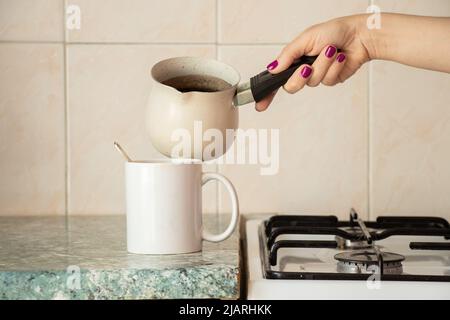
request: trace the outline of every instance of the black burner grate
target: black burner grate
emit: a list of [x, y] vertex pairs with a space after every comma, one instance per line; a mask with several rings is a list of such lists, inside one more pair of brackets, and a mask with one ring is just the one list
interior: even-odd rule
[[[335, 273], [287, 272], [271, 270], [276, 265], [278, 251], [282, 248], [338, 248], [338, 242], [329, 240], [277, 240], [280, 235], [331, 235], [352, 241], [365, 241], [378, 258], [379, 268], [383, 280], [434, 281], [450, 281], [450, 276], [444, 275], [409, 275], [403, 274], [395, 275], [383, 273], [383, 254], [375, 242], [394, 236], [441, 236], [446, 240], [450, 239], [450, 225], [445, 219], [437, 217], [408, 217], [394, 216], [378, 217], [375, 222], [371, 221], [365, 222], [358, 218], [356, 211], [352, 208], [349, 221], [339, 221], [337, 217], [332, 215], [326, 216], [302, 215], [281, 215], [272, 217], [265, 221], [260, 231], [261, 247], [263, 256], [266, 278], [313, 279], [366, 279], [368, 275]], [[450, 250], [450, 242], [411, 242], [408, 247], [413, 250]], [[350, 229], [359, 231], [351, 233]]]

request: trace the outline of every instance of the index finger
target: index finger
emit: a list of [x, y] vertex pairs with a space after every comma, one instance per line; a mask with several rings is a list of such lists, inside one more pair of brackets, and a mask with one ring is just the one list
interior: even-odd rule
[[260, 112], [265, 111], [269, 106], [273, 100], [277, 92], [277, 90], [268, 95], [263, 99], [255, 104], [255, 109]]
[[306, 46], [307, 42], [305, 36], [302, 34], [295, 39], [290, 43], [283, 48], [277, 59], [273, 61], [267, 66], [267, 70], [272, 73], [276, 74], [285, 70], [292, 64], [294, 60], [304, 55], [306, 51]]

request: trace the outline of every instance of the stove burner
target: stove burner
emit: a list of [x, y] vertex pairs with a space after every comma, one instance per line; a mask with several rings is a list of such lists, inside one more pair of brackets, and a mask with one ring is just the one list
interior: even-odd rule
[[[341, 229], [351, 234], [358, 236], [361, 240], [351, 240], [338, 236], [334, 237], [338, 245], [338, 248], [343, 249], [364, 249], [369, 248], [372, 246], [365, 240], [363, 231], [358, 227], [343, 227]], [[369, 231], [375, 231], [372, 229], [368, 228]]]
[[[259, 226], [260, 247], [263, 261], [264, 277], [272, 279], [331, 280], [367, 280], [369, 274], [379, 273], [384, 281], [441, 281], [450, 282], [450, 275], [439, 260], [432, 272], [428, 266], [413, 268], [419, 273], [403, 273], [403, 266], [414, 262], [415, 256], [405, 258], [400, 255], [392, 253], [383, 253], [384, 248], [389, 248], [391, 237], [398, 236], [431, 237], [423, 242], [405, 240], [405, 247], [398, 250], [400, 252], [410, 252], [404, 250], [433, 250], [430, 261], [443, 256], [447, 259], [450, 248], [450, 241], [443, 241], [435, 242], [434, 237], [444, 237], [444, 240], [450, 240], [450, 223], [443, 218], [433, 217], [382, 216], [373, 221], [364, 221], [359, 218], [357, 212], [352, 208], [349, 220], [340, 221], [336, 216], [308, 215], [277, 215], [266, 220]], [[317, 265], [307, 259], [313, 250], [320, 249], [333, 254], [338, 247], [344, 248], [341, 253], [335, 256], [335, 261], [331, 262], [327, 260]], [[298, 269], [295, 265], [286, 269], [282, 267], [283, 261], [292, 254], [295, 257], [303, 259]], [[289, 247], [291, 251], [278, 258], [278, 251]], [[315, 235], [322, 237], [327, 236], [327, 240], [315, 238]], [[332, 241], [329, 236], [335, 237]], [[383, 247], [378, 244], [383, 243]]]
[[[348, 251], [337, 254], [333, 257], [338, 260], [337, 267], [337, 271], [340, 273], [366, 273], [370, 274], [375, 272], [378, 265], [378, 259], [375, 251], [363, 250], [358, 250], [356, 251]], [[405, 258], [404, 256], [394, 253], [385, 252], [381, 253], [383, 260], [383, 274], [403, 274], [402, 262]]]

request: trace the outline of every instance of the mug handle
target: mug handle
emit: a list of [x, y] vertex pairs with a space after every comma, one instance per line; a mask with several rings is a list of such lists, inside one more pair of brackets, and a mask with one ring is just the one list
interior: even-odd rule
[[208, 182], [213, 180], [217, 180], [223, 184], [226, 188], [230, 196], [232, 212], [231, 220], [228, 226], [224, 232], [220, 234], [212, 234], [207, 231], [203, 229], [202, 234], [202, 238], [207, 241], [212, 242], [219, 242], [224, 240], [231, 236], [237, 224], [238, 219], [239, 211], [238, 199], [234, 187], [230, 181], [224, 176], [218, 173], [208, 172], [202, 174], [202, 187]]

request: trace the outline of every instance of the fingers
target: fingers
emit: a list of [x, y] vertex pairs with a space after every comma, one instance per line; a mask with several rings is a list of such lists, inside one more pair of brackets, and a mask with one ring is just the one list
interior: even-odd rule
[[269, 106], [273, 100], [278, 90], [276, 90], [262, 100], [256, 103], [255, 108], [257, 111], [261, 112], [266, 110]]
[[335, 60], [335, 58], [337, 51], [336, 47], [332, 45], [329, 45], [322, 49], [322, 50], [313, 64], [314, 72], [308, 81], [308, 86], [313, 87], [319, 85], [327, 73], [328, 70]]
[[[311, 86], [315, 86], [320, 83], [329, 86], [342, 82], [346, 77], [343, 78], [343, 73], [345, 73], [345, 68], [347, 57], [343, 52], [337, 53], [338, 52], [331, 53], [327, 51], [330, 46], [326, 47], [322, 53], [324, 57], [319, 60], [319, 56], [312, 66], [305, 64], [301, 65], [293, 74], [283, 87], [288, 93], [294, 93], [302, 89], [306, 85]], [[273, 93], [256, 103], [255, 108], [258, 112], [264, 111], [268, 108], [275, 96], [277, 91], [274, 91]]]
[[267, 65], [267, 70], [272, 73], [276, 74], [288, 68], [292, 64], [295, 59], [304, 55], [307, 49], [307, 44], [310, 42], [305, 34], [302, 34], [294, 40], [283, 48], [277, 59], [273, 61]]
[[321, 82], [325, 85], [330, 86], [332, 86], [340, 82], [341, 82], [342, 78], [340, 76], [345, 65], [346, 60], [346, 56], [345, 54], [341, 52], [342, 53], [338, 53], [334, 61], [329, 68], [326, 74], [323, 78]]
[[306, 85], [310, 78], [313, 73], [313, 68], [307, 64], [303, 64], [298, 68], [297, 69], [283, 87], [285, 91], [292, 94], [300, 90]]
[[[300, 90], [306, 85], [314, 87], [322, 83], [329, 86], [334, 85], [340, 82], [342, 77], [339, 75], [343, 72], [346, 60], [346, 55], [343, 53], [338, 53], [334, 46], [331, 45], [324, 48], [312, 66], [304, 65], [301, 66], [297, 69], [284, 86], [285, 91], [289, 93], [295, 93]], [[309, 70], [305, 67], [311, 68]]]

